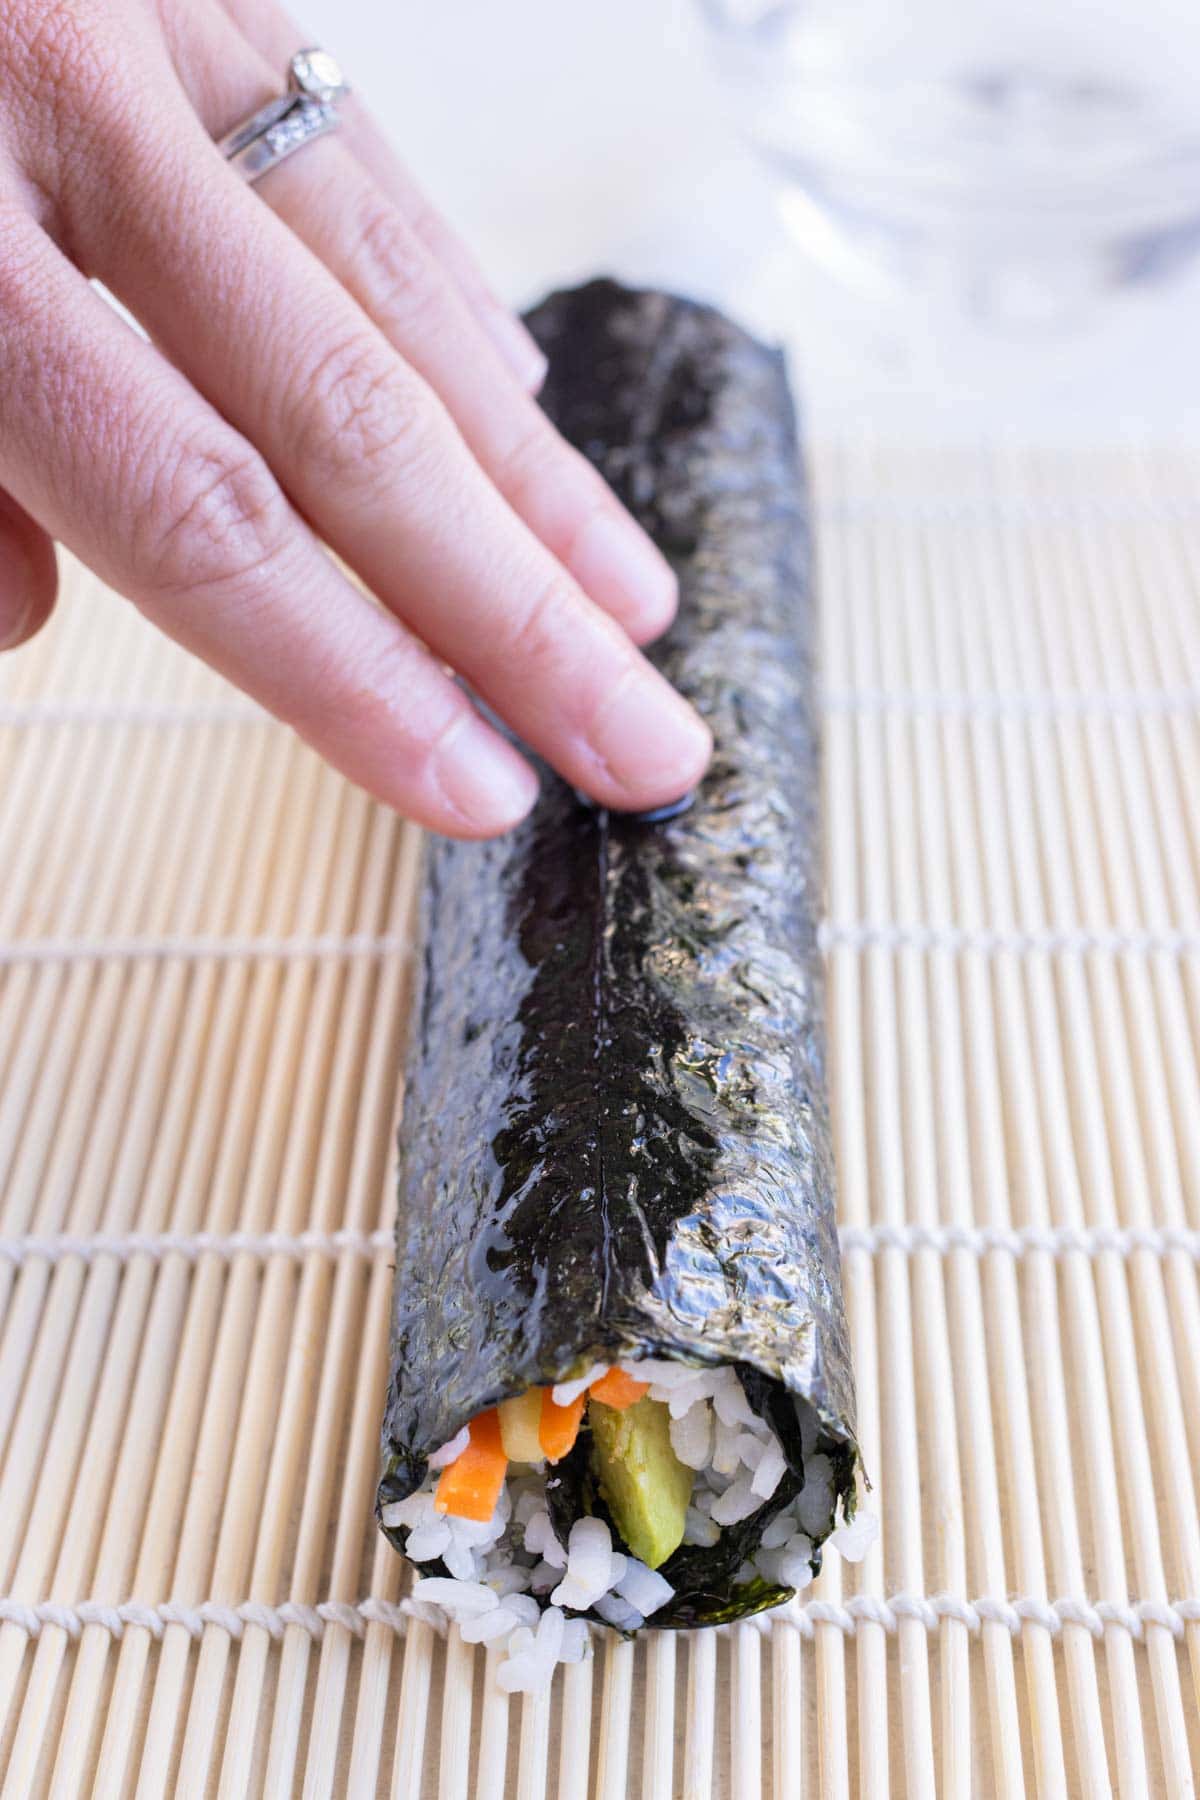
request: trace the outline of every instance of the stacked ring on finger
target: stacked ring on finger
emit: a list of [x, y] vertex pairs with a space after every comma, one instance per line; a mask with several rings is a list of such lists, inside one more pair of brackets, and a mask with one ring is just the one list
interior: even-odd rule
[[232, 167], [250, 184], [256, 181], [297, 149], [337, 128], [339, 121], [337, 103], [350, 92], [337, 61], [325, 51], [315, 47], [300, 50], [290, 59], [287, 93], [266, 104], [219, 141], [218, 147]]

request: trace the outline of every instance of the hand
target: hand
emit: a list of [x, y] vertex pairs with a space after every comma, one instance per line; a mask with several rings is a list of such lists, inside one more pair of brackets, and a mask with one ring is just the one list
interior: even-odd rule
[[[671, 800], [697, 781], [711, 750], [706, 727], [635, 649], [665, 628], [676, 605], [672, 572], [591, 468], [553, 432], [531, 397], [544, 367], [531, 338], [490, 293], [469, 257], [411, 184], [356, 101], [344, 102], [342, 128], [283, 162], [250, 191], [211, 142], [277, 93], [302, 34], [266, 0], [4, 0], [0, 24], [0, 643], [34, 631], [53, 606], [55, 535], [168, 631], [285, 719], [345, 773], [406, 815], [452, 836], [487, 836], [511, 826], [534, 802], [532, 768], [479, 714], [449, 674], [456, 670], [522, 738], [601, 804], [642, 809]], [[85, 279], [98, 277], [147, 328], [145, 343]], [[384, 604], [376, 605], [324, 550], [327, 544]]]

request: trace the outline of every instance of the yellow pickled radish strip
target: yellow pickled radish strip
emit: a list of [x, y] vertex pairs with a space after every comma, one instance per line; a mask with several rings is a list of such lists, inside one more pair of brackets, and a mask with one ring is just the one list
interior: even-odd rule
[[485, 1523], [490, 1520], [504, 1485], [508, 1460], [504, 1450], [497, 1410], [489, 1409], [470, 1421], [468, 1445], [441, 1474], [435, 1493], [435, 1507], [438, 1512]]
[[542, 1400], [542, 1389], [533, 1388], [518, 1396], [501, 1402], [498, 1409], [503, 1447], [508, 1458], [513, 1461], [527, 1463], [539, 1462], [545, 1454], [540, 1443], [540, 1427]]

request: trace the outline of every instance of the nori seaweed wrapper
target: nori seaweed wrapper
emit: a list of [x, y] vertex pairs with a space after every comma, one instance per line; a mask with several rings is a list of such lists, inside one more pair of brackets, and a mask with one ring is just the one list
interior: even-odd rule
[[[601, 281], [548, 298], [528, 319], [551, 362], [541, 402], [560, 430], [591, 459], [673, 562], [682, 587], [678, 620], [650, 656], [710, 723], [717, 749], [701, 788], [676, 816], [651, 820], [593, 810], [549, 770], [531, 818], [497, 842], [430, 842], [423, 908], [423, 951], [400, 1143], [401, 1206], [380, 1504], [406, 1497], [426, 1476], [426, 1458], [477, 1412], [529, 1387], [567, 1379], [596, 1361], [641, 1354], [737, 1366], [751, 1400], [782, 1436], [790, 1470], [771, 1501], [711, 1549], [682, 1546], [661, 1570], [677, 1591], [654, 1625], [690, 1625], [734, 1618], [785, 1598], [788, 1590], [734, 1579], [768, 1521], [802, 1486], [805, 1451], [831, 1456], [839, 1498], [852, 1509], [855, 1460], [853, 1380], [841, 1292], [824, 1056], [823, 981], [815, 931], [821, 880], [813, 602], [807, 505], [783, 360], [708, 307]], [[586, 1435], [549, 1477], [550, 1509], [562, 1536], [578, 1511], [594, 1507]]]

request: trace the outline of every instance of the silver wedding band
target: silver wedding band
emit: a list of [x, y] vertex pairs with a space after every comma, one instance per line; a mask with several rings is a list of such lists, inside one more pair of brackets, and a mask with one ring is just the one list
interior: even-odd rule
[[338, 102], [350, 92], [335, 58], [317, 48], [308, 48], [295, 54], [289, 63], [287, 92], [266, 105], [218, 141], [219, 150], [248, 184], [256, 181], [298, 149], [333, 130], [339, 125]]

